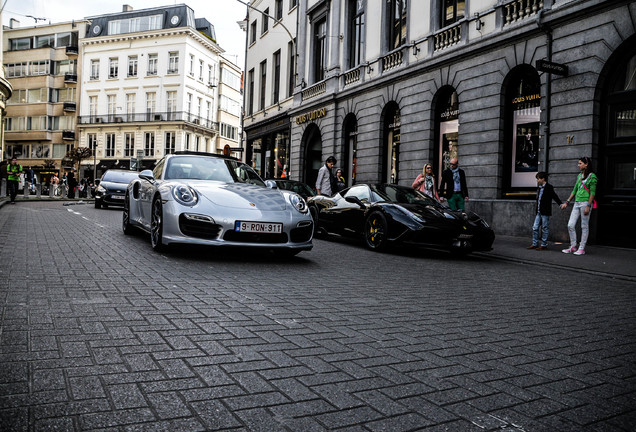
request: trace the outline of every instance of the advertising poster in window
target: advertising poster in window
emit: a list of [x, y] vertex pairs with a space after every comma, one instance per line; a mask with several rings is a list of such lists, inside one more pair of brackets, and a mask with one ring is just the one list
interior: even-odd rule
[[440, 169], [436, 174], [439, 177], [444, 170], [450, 167], [450, 160], [454, 158], [458, 158], [458, 120], [453, 120], [440, 123], [440, 160], [438, 161]]
[[539, 120], [540, 110], [538, 106], [513, 111], [513, 118], [512, 152], [511, 183], [511, 187], [532, 187], [536, 186], [536, 175], [539, 165]]

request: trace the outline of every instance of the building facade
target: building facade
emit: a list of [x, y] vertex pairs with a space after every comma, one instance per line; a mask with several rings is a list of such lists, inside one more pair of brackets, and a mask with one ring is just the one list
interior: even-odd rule
[[[349, 182], [390, 182], [409, 186], [427, 161], [433, 163], [438, 179], [452, 157], [458, 157], [467, 177], [470, 199], [467, 209], [484, 215], [498, 234], [529, 235], [535, 211], [536, 172], [546, 171], [563, 200], [570, 194], [578, 172], [577, 160], [584, 155], [591, 156], [600, 181], [597, 193], [599, 207], [592, 216], [591, 242], [635, 247], [636, 229], [632, 223], [636, 210], [636, 2], [591, 0], [300, 0], [298, 6], [298, 87], [289, 114], [291, 129], [290, 167], [293, 177], [312, 185], [319, 167], [328, 156], [335, 155]], [[556, 214], [551, 228], [553, 240], [567, 239], [566, 214]], [[254, 74], [260, 74], [258, 67], [251, 63]]]
[[83, 36], [86, 22], [80, 21], [20, 28], [18, 21], [12, 20], [10, 28], [3, 28], [3, 60], [6, 77], [14, 89], [12, 97], [7, 102], [5, 123], [6, 129], [3, 155], [6, 160], [15, 156], [23, 167], [31, 166], [40, 182], [45, 184], [51, 175], [70, 168], [72, 162], [64, 159], [67, 152], [76, 146], [77, 111], [79, 96], [78, 75], [82, 72], [78, 62], [78, 42]]
[[298, 0], [257, 0], [250, 3], [253, 8], [248, 8], [247, 48], [245, 78], [244, 129], [246, 136], [246, 149], [245, 160], [252, 165], [263, 178], [287, 178], [299, 175], [291, 172], [291, 124], [289, 111], [292, 107], [294, 90], [297, 85], [296, 72], [296, 32], [298, 12]]
[[221, 56], [220, 59], [220, 73], [218, 81], [218, 93], [219, 97], [218, 110], [219, 131], [215, 145], [215, 152], [220, 153], [225, 153], [242, 159], [242, 148], [240, 144], [240, 140], [241, 132], [240, 125], [242, 101], [242, 88], [241, 90], [242, 71], [236, 64]]
[[220, 69], [220, 55], [223, 51], [216, 42], [214, 28], [207, 20], [195, 18], [193, 10], [185, 5], [136, 10], [126, 5], [121, 13], [90, 17], [86, 37], [80, 42], [83, 71], [79, 126], [79, 146], [97, 149], [94, 160], [83, 162], [83, 170], [98, 176], [108, 168], [134, 169], [149, 168], [164, 155], [181, 150], [208, 152], [217, 152], [218, 116], [218, 77]]

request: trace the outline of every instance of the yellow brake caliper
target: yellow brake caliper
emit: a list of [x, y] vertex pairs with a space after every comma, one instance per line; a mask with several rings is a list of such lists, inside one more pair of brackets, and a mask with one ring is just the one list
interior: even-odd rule
[[374, 218], [371, 222], [370, 227], [371, 241], [374, 242], [375, 240], [375, 235], [376, 235], [378, 230], [375, 227], [377, 220], [375, 219]]

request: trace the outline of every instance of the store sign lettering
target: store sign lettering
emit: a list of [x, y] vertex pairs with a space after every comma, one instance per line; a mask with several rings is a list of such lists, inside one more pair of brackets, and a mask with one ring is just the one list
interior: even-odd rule
[[520, 96], [513, 99], [512, 103], [515, 104], [531, 101], [536, 100], [541, 98], [539, 94], [532, 94], [534, 95]]
[[296, 117], [296, 124], [300, 125], [301, 124], [318, 119], [325, 116], [327, 111], [326, 112], [326, 108], [322, 108], [320, 109], [314, 110]]
[[453, 117], [457, 117], [459, 113], [459, 110], [448, 110], [441, 113], [441, 118], [444, 119], [448, 119]]

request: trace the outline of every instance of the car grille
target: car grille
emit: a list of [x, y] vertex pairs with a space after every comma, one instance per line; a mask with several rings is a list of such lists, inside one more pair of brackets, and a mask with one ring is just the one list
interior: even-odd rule
[[250, 243], [287, 243], [288, 238], [286, 233], [253, 233], [237, 232], [233, 230], [228, 230], [224, 235], [224, 240], [228, 241]]
[[221, 226], [210, 222], [188, 218], [183, 213], [179, 217], [179, 227], [182, 233], [188, 236], [207, 239], [217, 239], [221, 230]]
[[292, 229], [290, 234], [291, 242], [305, 242], [310, 240], [313, 230], [313, 224], [303, 227], [296, 228]]

